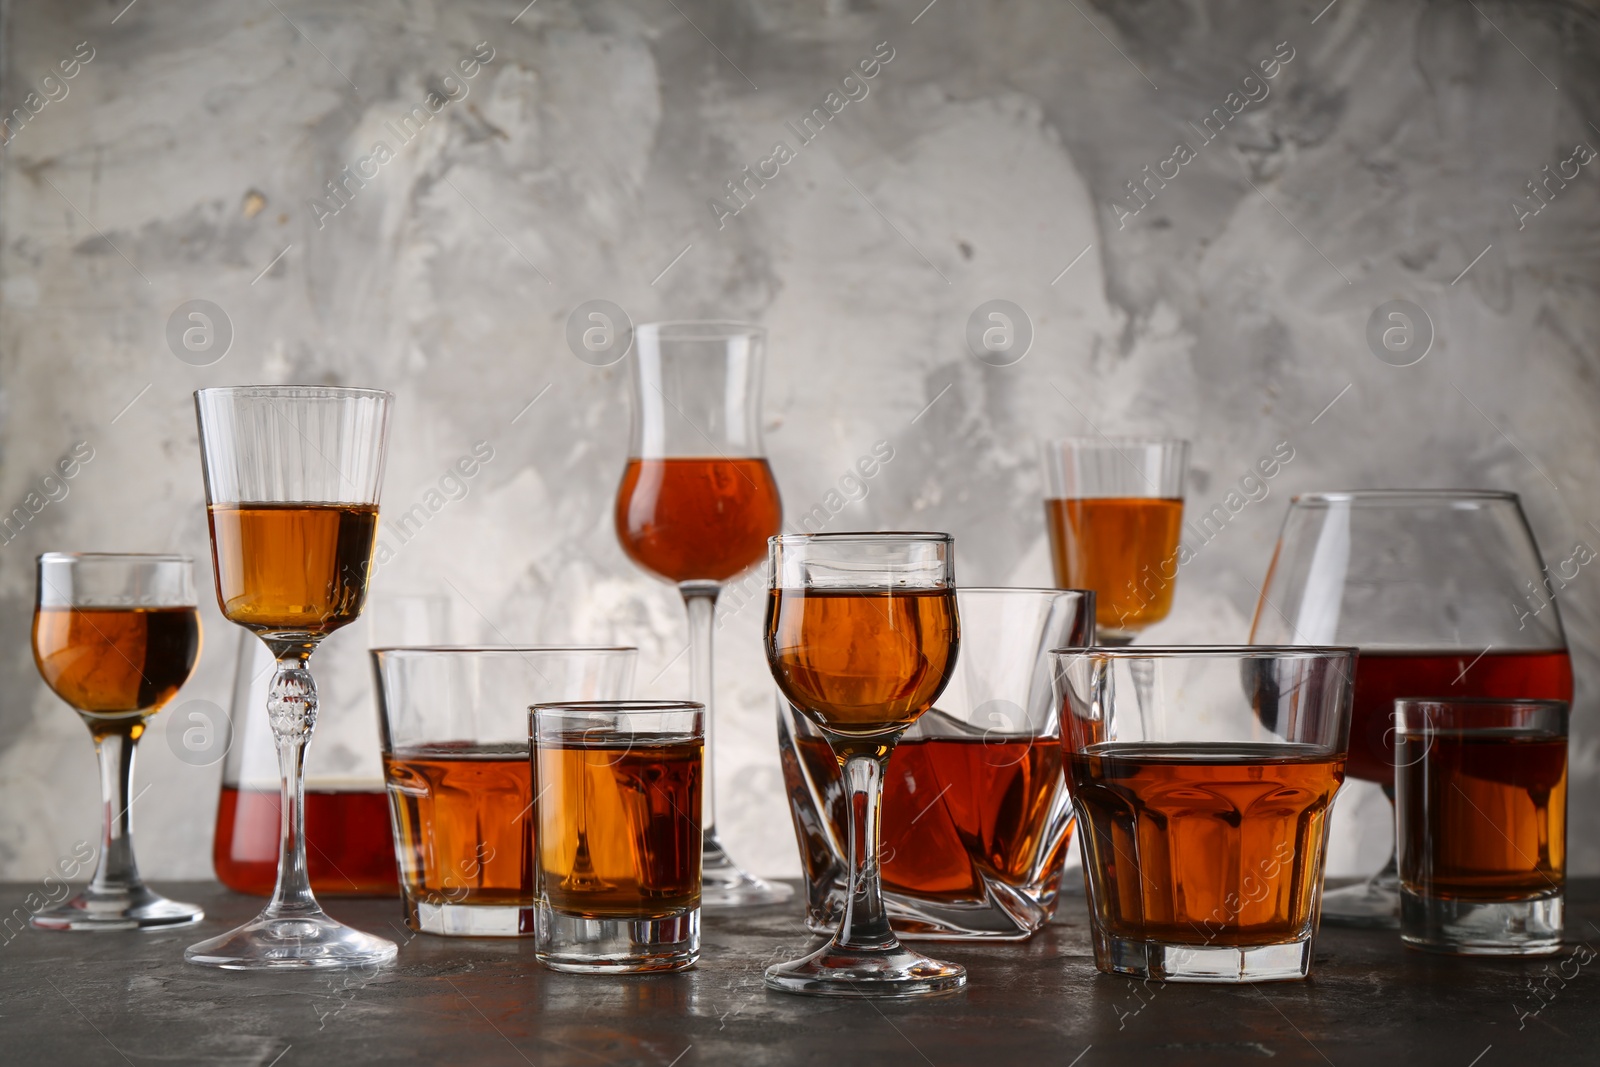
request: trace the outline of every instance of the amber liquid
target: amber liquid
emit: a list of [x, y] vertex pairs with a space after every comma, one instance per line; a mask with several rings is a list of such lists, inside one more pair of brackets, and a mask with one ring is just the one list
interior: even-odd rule
[[128, 608], [40, 607], [34, 615], [32, 634], [35, 662], [46, 683], [61, 699], [87, 716], [106, 722], [126, 720], [136, 740], [142, 720], [169, 701], [187, 680], [195, 667], [202, 642], [198, 610], [193, 607]]
[[[305, 789], [305, 816], [308, 871], [312, 889], [319, 896], [393, 896], [398, 890], [395, 856], [389, 821], [388, 797], [381, 791]], [[225, 785], [221, 792], [213, 845], [213, 866], [218, 880], [233, 891], [268, 897], [275, 887], [280, 847], [280, 789], [241, 789]]]
[[728, 580], [765, 557], [768, 538], [780, 532], [782, 512], [776, 483], [765, 458], [686, 458], [632, 459], [626, 465], [615, 503], [615, 528], [624, 551], [637, 565], [671, 582]]
[[1320, 879], [1327, 817], [1343, 775], [1343, 760], [1331, 759], [1308, 746], [1235, 743], [1145, 744], [1109, 742], [1067, 756], [1067, 779], [1081, 823], [1093, 905], [1102, 928], [1116, 936], [1176, 943], [1239, 946], [1280, 943], [1306, 936], [1311, 931], [1314, 891]]
[[290, 633], [321, 637], [357, 619], [366, 599], [369, 567], [379, 514], [376, 505], [292, 503], [250, 503], [238, 505], [213, 505], [208, 508], [218, 600], [225, 617], [258, 633]]
[[[1068, 837], [1053, 843], [1042, 839], [1048, 816], [1062, 787], [1062, 746], [1054, 739], [1003, 738], [988, 740], [974, 738], [910, 738], [900, 741], [890, 758], [882, 792], [880, 869], [884, 888], [925, 899], [962, 903], [985, 899], [985, 881], [1020, 886], [1036, 881], [1041, 872], [1059, 865]], [[830, 802], [828, 815], [836, 841], [846, 841], [845, 791], [837, 758], [823, 737], [799, 737], [796, 747], [810, 774]]]
[[1181, 499], [1147, 498], [1090, 498], [1086, 499], [1046, 499], [1045, 505], [1056, 583], [1061, 588], [1090, 589], [1096, 592], [1096, 625], [1105, 635], [1130, 635], [1165, 618], [1170, 611], [1177, 572], [1183, 505]]
[[1550, 894], [1564, 886], [1567, 791], [1567, 740], [1559, 735], [1477, 729], [1402, 735], [1398, 755], [1403, 769], [1397, 799], [1397, 822], [1403, 835], [1399, 848], [1400, 877], [1407, 889], [1432, 897], [1493, 901], [1507, 901]]
[[699, 906], [701, 894], [701, 805], [703, 746], [701, 740], [662, 742], [639, 738], [632, 743], [585, 744], [575, 738], [568, 742], [540, 740], [533, 764], [540, 793], [538, 842], [540, 874], [539, 891], [556, 911], [588, 918], [635, 919], [670, 916]]
[[1534, 698], [1570, 701], [1574, 692], [1570, 655], [1566, 650], [1498, 651], [1465, 650], [1455, 651], [1373, 650], [1361, 650], [1355, 669], [1348, 770], [1350, 776], [1387, 785], [1393, 784], [1395, 759], [1394, 702], [1396, 698], [1421, 697], [1452, 699], [1471, 697]]
[[794, 705], [835, 734], [865, 737], [895, 732], [911, 724], [927, 710], [947, 683], [956, 662], [959, 631], [954, 589], [874, 590], [846, 589], [778, 589], [771, 591], [766, 620], [766, 651], [779, 687]]
[[410, 899], [432, 904], [485, 905], [531, 907], [535, 904], [532, 867], [534, 824], [532, 777], [526, 745], [443, 744], [404, 749], [384, 757], [386, 780], [392, 805], [405, 888]]

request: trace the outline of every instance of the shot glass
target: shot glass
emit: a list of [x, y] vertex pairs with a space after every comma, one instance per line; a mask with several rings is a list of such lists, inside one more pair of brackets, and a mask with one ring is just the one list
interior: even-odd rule
[[1540, 955], [1558, 952], [1563, 935], [1567, 790], [1567, 702], [1525, 699], [1400, 699], [1395, 701], [1397, 843], [1401, 890], [1401, 936], [1406, 943], [1426, 950], [1465, 955]]
[[1323, 882], [1328, 816], [1344, 775], [1355, 649], [1305, 646], [1160, 647], [1057, 650], [1066, 777], [1077, 815], [1089, 900], [1097, 969], [1149, 979], [1200, 982], [1244, 982], [1303, 979], [1310, 971]]
[[637, 650], [624, 647], [435, 647], [381, 648], [371, 652], [377, 687], [382, 755], [407, 925], [416, 931], [451, 936], [532, 936], [535, 926], [533, 789], [529, 761], [527, 706], [541, 699], [617, 699], [629, 695]]
[[538, 961], [555, 970], [577, 973], [623, 973], [677, 971], [691, 967], [699, 957], [702, 884], [702, 784], [705, 760], [705, 709], [701, 703], [660, 701], [593, 701], [538, 704], [529, 710], [536, 820], [533, 880], [538, 903], [535, 953]]
[[[964, 631], [954, 673], [933, 707], [906, 730], [888, 760], [880, 818], [884, 901], [896, 935], [905, 940], [1026, 940], [1054, 915], [1072, 824], [1072, 811], [1062, 776], [1058, 713], [1052, 690], [1050, 649], [1094, 644], [1095, 594], [1082, 590], [963, 587], [955, 594]], [[807, 928], [825, 936], [837, 929], [847, 901], [847, 793], [839, 762], [821, 728], [778, 694], [780, 756], [806, 880]]]

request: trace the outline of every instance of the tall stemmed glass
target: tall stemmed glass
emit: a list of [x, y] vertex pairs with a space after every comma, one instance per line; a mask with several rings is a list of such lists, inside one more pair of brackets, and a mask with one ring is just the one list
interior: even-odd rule
[[97, 866], [90, 885], [75, 897], [32, 916], [33, 926], [55, 930], [111, 930], [173, 926], [194, 923], [204, 916], [200, 907], [166, 899], [144, 885], [133, 854], [131, 785], [136, 744], [145, 731], [148, 718], [170, 701], [191, 675], [199, 655], [202, 635], [188, 556], [50, 552], [40, 556], [32, 642], [36, 665], [49, 687], [81, 716], [94, 740], [100, 771], [104, 828]]
[[951, 535], [940, 533], [783, 535], [770, 540], [770, 592], [766, 620], [766, 653], [782, 694], [821, 728], [842, 768], [848, 796], [848, 896], [839, 928], [828, 945], [799, 960], [769, 967], [764, 982], [779, 991], [841, 997], [914, 997], [953, 990], [965, 984], [965, 968], [931, 959], [898, 943], [884, 904], [880, 874], [880, 809], [885, 771], [897, 740], [938, 698], [954, 671], [960, 638]]
[[282, 796], [279, 870], [272, 899], [256, 919], [227, 933], [186, 949], [189, 962], [235, 969], [327, 968], [369, 965], [394, 959], [394, 943], [348, 928], [323, 913], [309, 885], [304, 834], [304, 758], [316, 723], [318, 702], [307, 660], [323, 637], [356, 619], [364, 606], [377, 523], [390, 394], [379, 390], [282, 386], [208, 389], [195, 393], [218, 599], [224, 616], [261, 637], [277, 661], [266, 706], [279, 756]]
[[[1252, 644], [1334, 644], [1358, 646], [1346, 775], [1379, 783], [1393, 803], [1397, 698], [1540, 698], [1570, 701], [1574, 689], [1571, 665], [1560, 617], [1538, 548], [1515, 494], [1495, 491], [1384, 490], [1304, 494], [1293, 498], [1257, 606], [1250, 638]], [[1398, 928], [1399, 876], [1392, 851], [1388, 864], [1368, 882], [1324, 894], [1322, 918], [1335, 925]]]
[[793, 892], [787, 885], [766, 882], [742, 871], [725, 852], [715, 830], [713, 743], [715, 718], [712, 641], [715, 606], [723, 584], [763, 559], [768, 538], [780, 530], [782, 513], [777, 486], [764, 456], [760, 424], [764, 331], [757, 327], [724, 321], [641, 324], [635, 332], [634, 397], [630, 455], [615, 501], [615, 527], [624, 551], [642, 569], [677, 584], [689, 614], [691, 699], [706, 706], [703, 808], [703, 905], [707, 910], [787, 901]]

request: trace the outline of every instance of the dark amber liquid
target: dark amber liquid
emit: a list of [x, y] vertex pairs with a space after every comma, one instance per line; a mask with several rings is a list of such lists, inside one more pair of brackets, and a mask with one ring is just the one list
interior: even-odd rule
[[[305, 814], [308, 871], [313, 891], [320, 896], [391, 896], [399, 891], [387, 795], [380, 791], [306, 789]], [[274, 890], [280, 847], [280, 790], [242, 789], [224, 786], [220, 797], [213, 847], [213, 866], [218, 880], [233, 891], [267, 897]]]
[[534, 904], [532, 857], [534, 825], [532, 774], [525, 745], [460, 745], [406, 748], [384, 757], [385, 771], [400, 847], [402, 876], [411, 899], [434, 904], [496, 905], [530, 907]]
[[771, 591], [766, 621], [766, 649], [777, 684], [791, 702], [818, 723], [834, 733], [864, 737], [894, 732], [916, 721], [942, 692], [954, 668], [960, 638], [954, 589], [881, 590], [824, 590], [778, 589]]
[[377, 528], [378, 511], [375, 505], [288, 503], [252, 503], [237, 505], [213, 505], [208, 508], [218, 600], [225, 617], [258, 633], [275, 632], [323, 636], [357, 619], [366, 599], [369, 566]]
[[592, 918], [643, 918], [668, 916], [699, 905], [701, 893], [701, 796], [703, 745], [701, 741], [656, 742], [637, 738], [633, 744], [585, 744], [576, 738], [567, 743], [540, 740], [533, 765], [539, 792], [537, 845], [542, 870], [539, 888], [552, 907], [560, 912]]
[[1567, 791], [1567, 738], [1481, 729], [1401, 735], [1397, 821], [1403, 836], [1399, 851], [1400, 876], [1407, 889], [1433, 897], [1486, 900], [1511, 900], [1547, 894], [1564, 886]]
[[782, 513], [777, 486], [766, 460], [758, 458], [690, 458], [632, 459], [626, 465], [615, 503], [615, 528], [624, 551], [637, 565], [671, 582], [728, 580], [765, 557], [768, 538], [780, 532]]
[[1086, 753], [1067, 753], [1067, 779], [1078, 812], [1091, 879], [1091, 902], [1103, 927], [1116, 936], [1178, 943], [1241, 946], [1285, 942], [1310, 932], [1315, 884], [1320, 880], [1326, 818], [1343, 775], [1343, 760], [1326, 758], [1308, 746], [1217, 743], [1154, 745], [1110, 742], [1095, 745]]
[[[881, 872], [884, 888], [922, 898], [966, 903], [985, 898], [985, 879], [1019, 886], [1035, 882], [1043, 871], [1058, 867], [1068, 838], [1053, 843], [1042, 839], [1048, 815], [1062, 787], [1061, 746], [1055, 739], [1000, 738], [991, 740], [976, 738], [906, 738], [894, 748], [885, 776], [881, 812]], [[828, 813], [836, 841], [846, 841], [845, 793], [838, 760], [824, 738], [799, 737], [798, 752], [829, 803]]]
[[1395, 761], [1394, 702], [1397, 697], [1455, 699], [1470, 697], [1533, 698], [1570, 701], [1574, 692], [1570, 654], [1565, 650], [1477, 651], [1362, 650], [1356, 663], [1348, 763], [1349, 776], [1392, 785]]
[[1044, 501], [1056, 582], [1060, 588], [1092, 589], [1096, 594], [1096, 620], [1099, 630], [1109, 634], [1130, 634], [1164, 619], [1170, 611], [1178, 566], [1177, 553], [1181, 531], [1183, 505], [1180, 499], [1148, 498], [1111, 498], [1055, 499]]
[[201, 629], [196, 607], [114, 608], [40, 607], [34, 615], [32, 637], [35, 662], [46, 683], [63, 700], [84, 714], [104, 719], [141, 719], [171, 700], [195, 668], [201, 645]]

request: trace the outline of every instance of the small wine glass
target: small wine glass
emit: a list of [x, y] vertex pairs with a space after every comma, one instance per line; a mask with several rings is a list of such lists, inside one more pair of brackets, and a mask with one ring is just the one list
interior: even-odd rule
[[38, 592], [31, 636], [35, 662], [48, 687], [78, 712], [93, 736], [100, 769], [104, 830], [97, 866], [91, 884], [74, 898], [31, 916], [33, 926], [54, 930], [112, 930], [177, 926], [199, 922], [204, 912], [195, 905], [168, 900], [147, 887], [140, 876], [133, 850], [131, 786], [135, 749], [149, 718], [174, 697], [197, 664], [202, 638], [189, 556], [50, 552], [38, 557]]
[[195, 393], [218, 599], [225, 617], [261, 637], [277, 661], [266, 706], [278, 752], [282, 784], [280, 864], [272, 899], [256, 919], [218, 937], [188, 947], [184, 957], [192, 963], [233, 969], [332, 968], [382, 964], [398, 954], [395, 943], [346, 927], [323, 912], [310, 889], [305, 847], [305, 752], [316, 723], [319, 701], [307, 661], [323, 637], [358, 618], [364, 605], [375, 538], [391, 393], [367, 389], [276, 386], [208, 389]]
[[934, 960], [902, 946], [893, 932], [883, 898], [880, 870], [880, 810], [884, 775], [897, 740], [934, 703], [953, 675], [960, 638], [953, 563], [953, 537], [943, 533], [778, 535], [770, 540], [770, 592], [765, 625], [767, 659], [782, 694], [821, 728], [841, 766], [848, 795], [847, 903], [838, 929], [829, 944], [801, 959], [768, 968], [765, 985], [779, 991], [823, 996], [908, 998], [946, 992], [964, 986], [967, 972], [960, 965]]
[[626, 555], [644, 570], [677, 584], [689, 617], [690, 699], [705, 706], [705, 771], [703, 783], [703, 904], [707, 910], [779, 903], [793, 893], [786, 884], [767, 882], [743, 871], [726, 853], [715, 828], [713, 756], [714, 712], [713, 634], [715, 606], [724, 584], [763, 560], [768, 538], [780, 531], [782, 512], [777, 485], [763, 453], [760, 410], [765, 333], [761, 328], [738, 323], [688, 321], [639, 325], [635, 335], [633, 414], [630, 453], [615, 501], [615, 529]]
[[[1547, 593], [1541, 555], [1515, 493], [1472, 490], [1377, 490], [1302, 494], [1293, 498], [1262, 588], [1251, 631], [1250, 644], [1334, 644], [1358, 646], [1346, 775], [1378, 783], [1393, 804], [1397, 698], [1537, 698], [1570, 701], [1573, 693], [1571, 661], [1554, 596]], [[1366, 883], [1330, 890], [1323, 896], [1322, 919], [1334, 925], [1398, 929], [1399, 877], [1393, 850], [1387, 864]]]

